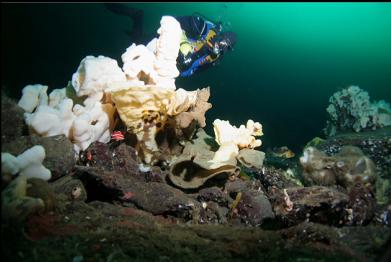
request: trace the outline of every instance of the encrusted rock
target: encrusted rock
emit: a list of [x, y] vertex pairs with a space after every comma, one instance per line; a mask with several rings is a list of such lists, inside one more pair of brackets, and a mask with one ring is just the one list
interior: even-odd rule
[[168, 174], [168, 172], [167, 170], [163, 170], [157, 166], [152, 166], [150, 170], [146, 172], [144, 172], [144, 177], [146, 182], [153, 182], [166, 183], [166, 178]]
[[235, 211], [240, 219], [244, 224], [248, 224], [254, 226], [258, 226], [262, 224], [266, 219], [274, 219], [274, 214], [271, 205], [268, 199], [265, 194], [261, 191], [252, 190], [250, 191], [242, 193], [239, 201], [236, 207], [237, 211]]
[[288, 226], [294, 225], [306, 221], [308, 221], [332, 225], [341, 225], [345, 223], [345, 217], [348, 211], [345, 210], [349, 208], [349, 196], [333, 188], [318, 186], [313, 186], [311, 187], [295, 187], [277, 191], [273, 198], [272, 205], [277, 218], [283, 225]]
[[212, 188], [206, 188], [202, 189], [199, 191], [197, 199], [201, 202], [205, 202], [212, 201], [222, 206], [227, 206], [228, 204], [228, 200], [229, 196], [224, 192], [219, 189], [220, 188], [214, 187], [210, 187]]
[[119, 145], [102, 143], [100, 142], [93, 142], [81, 156], [81, 162], [82, 164], [103, 169], [107, 171], [115, 171], [124, 174], [126, 173], [137, 174], [139, 173], [139, 168], [136, 158], [137, 160], [136, 152], [134, 148], [123, 143]]
[[[188, 220], [193, 219], [193, 212], [198, 212], [199, 208], [199, 204], [194, 200], [186, 196], [183, 192], [164, 183], [148, 182], [150, 183], [143, 182], [131, 175], [127, 175], [111, 171], [107, 171], [97, 168], [77, 166], [75, 175], [82, 180], [86, 188], [90, 200], [118, 201], [131, 203], [140, 208], [153, 214], [173, 215]], [[196, 218], [199, 215], [194, 215]]]
[[192, 219], [193, 210], [199, 209], [198, 203], [187, 196], [179, 190], [162, 183], [150, 182], [152, 183], [141, 183], [137, 184], [138, 188], [132, 191], [134, 194], [129, 201], [133, 202], [137, 206], [153, 214], [162, 214], [173, 215], [181, 217], [187, 219]]
[[53, 189], [53, 190], [56, 195], [63, 194], [65, 195], [68, 200], [77, 201], [83, 201], [83, 202], [87, 200], [87, 193], [85, 188], [82, 182], [78, 179], [73, 176], [68, 175], [57, 180], [50, 184]]
[[202, 209], [201, 207], [199, 222], [202, 224], [206, 223], [219, 224], [223, 224], [227, 223], [227, 218], [229, 211], [230, 210], [226, 207], [221, 206], [216, 203], [216, 202], [209, 201], [207, 202], [202, 202]]
[[225, 183], [224, 192], [227, 192], [228, 194], [246, 191], [250, 189], [252, 185], [253, 181], [238, 179], [234, 179], [236, 180], [230, 181], [229, 180]]
[[383, 176], [387, 176], [391, 174], [391, 127], [386, 127], [373, 131], [368, 131], [356, 133], [346, 133], [338, 134], [327, 139], [319, 143], [316, 147], [329, 155], [335, 154], [339, 152], [343, 146], [348, 145], [359, 147], [363, 152], [366, 155], [374, 162], [376, 166], [383, 174]]
[[272, 194], [274, 190], [279, 189], [302, 186], [301, 181], [295, 176], [295, 172], [291, 169], [283, 170], [285, 169], [279, 169], [272, 166], [266, 166], [259, 170], [254, 171], [254, 173], [261, 182], [264, 189], [267, 194]]
[[23, 132], [26, 127], [24, 123], [24, 110], [16, 104], [17, 102], [8, 97], [2, 91], [1, 104], [1, 143], [2, 145], [9, 142], [16, 140], [23, 135]]
[[347, 224], [352, 225], [364, 225], [370, 222], [373, 218], [375, 213], [376, 205], [376, 201], [374, 196], [370, 189], [366, 187], [361, 184], [357, 184], [349, 191], [349, 199], [348, 208], [349, 214], [347, 218]]
[[231, 221], [234, 223], [242, 223], [247, 225], [258, 226], [262, 224], [265, 220], [274, 218], [274, 214], [269, 200], [263, 191], [262, 186], [259, 180], [248, 180], [244, 181], [240, 179], [236, 179], [235, 181], [228, 181], [225, 185], [224, 191], [228, 193], [231, 197], [235, 199], [230, 203], [231, 213]]

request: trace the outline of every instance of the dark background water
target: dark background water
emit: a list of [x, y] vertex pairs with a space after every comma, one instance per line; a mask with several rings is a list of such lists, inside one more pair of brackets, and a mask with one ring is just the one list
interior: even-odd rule
[[[391, 3], [155, 3], [126, 4], [144, 11], [144, 32], [147, 40], [157, 32], [161, 15], [188, 15], [197, 11], [215, 20], [221, 18], [226, 24], [226, 29], [235, 31], [239, 37], [234, 52], [228, 54], [218, 66], [187, 79], [177, 79], [177, 86], [189, 90], [210, 86], [213, 107], [207, 114], [207, 131], [213, 135], [212, 121], [217, 118], [228, 120], [237, 126], [251, 119], [262, 123], [264, 131], [262, 151], [269, 147], [287, 145], [298, 152], [313, 136], [321, 136], [327, 115], [328, 98], [336, 91], [352, 84], [357, 85], [368, 91], [372, 99], [391, 101]], [[143, 40], [130, 38], [125, 32], [132, 29], [132, 22], [129, 18], [116, 15], [108, 11], [102, 3], [90, 4], [2, 4], [2, 89], [15, 98], [19, 98], [23, 87], [28, 84], [46, 84], [52, 89], [65, 87], [83, 58], [88, 55], [102, 55], [116, 59], [121, 66], [121, 55], [132, 42]]]

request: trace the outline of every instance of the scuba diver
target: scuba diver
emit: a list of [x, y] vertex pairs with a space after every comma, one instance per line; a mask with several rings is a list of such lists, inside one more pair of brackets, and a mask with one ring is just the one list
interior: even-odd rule
[[[190, 16], [174, 16], [180, 24], [183, 31], [177, 62], [177, 68], [179, 69], [181, 77], [187, 77], [193, 75], [195, 72], [204, 70], [209, 67], [217, 65], [228, 51], [231, 51], [236, 43], [236, 34], [233, 32], [223, 32], [221, 22], [213, 22], [202, 15], [198, 13], [194, 13]], [[110, 11], [116, 14], [126, 16], [133, 20], [133, 30], [129, 33], [135, 42], [140, 42], [143, 35], [142, 29], [143, 17], [144, 14], [142, 10], [130, 7], [122, 3], [104, 3], [105, 7]]]
[[214, 23], [197, 13], [190, 16], [181, 16], [175, 17], [180, 24], [183, 31], [178, 58], [177, 59], [177, 66], [180, 72], [180, 76], [185, 77], [191, 76], [197, 71], [201, 71], [211, 66], [215, 66], [223, 57], [228, 51], [231, 51], [236, 43], [236, 34], [233, 32], [222, 32], [222, 22]]

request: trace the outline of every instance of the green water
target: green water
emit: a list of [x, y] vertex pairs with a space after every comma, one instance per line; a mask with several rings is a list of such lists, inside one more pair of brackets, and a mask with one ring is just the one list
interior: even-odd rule
[[[208, 133], [212, 133], [212, 121], [216, 118], [228, 120], [237, 125], [244, 123], [250, 118], [263, 124], [264, 133], [262, 151], [269, 147], [286, 145], [297, 151], [312, 137], [321, 135], [326, 122], [328, 99], [335, 91], [352, 84], [358, 85], [369, 92], [371, 98], [391, 101], [391, 3], [165, 3], [127, 4], [144, 10], [144, 32], [153, 35], [159, 27], [161, 15], [188, 15], [197, 11], [217, 21], [221, 16], [228, 29], [237, 32], [238, 41], [234, 51], [226, 56], [219, 66], [185, 79], [177, 79], [177, 86], [190, 90], [210, 86], [213, 107], [207, 114]], [[103, 55], [120, 60], [120, 56], [133, 41], [125, 32], [131, 29], [132, 22], [128, 18], [115, 15], [107, 10], [103, 4], [2, 4], [2, 85], [13, 97], [19, 97], [21, 89], [27, 84], [36, 83], [46, 84], [53, 88], [61, 88], [65, 86], [85, 55]]]

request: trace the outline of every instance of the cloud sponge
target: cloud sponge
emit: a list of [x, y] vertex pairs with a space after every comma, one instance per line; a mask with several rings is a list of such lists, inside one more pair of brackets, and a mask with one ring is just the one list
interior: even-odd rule
[[20, 176], [25, 176], [29, 178], [39, 178], [45, 180], [49, 180], [51, 177], [51, 171], [42, 165], [42, 163], [45, 157], [45, 149], [41, 145], [37, 145], [25, 151], [21, 154], [16, 157], [8, 153], [3, 153], [1, 158], [2, 162], [2, 173], [6, 173], [10, 174], [15, 175], [19, 173]]

